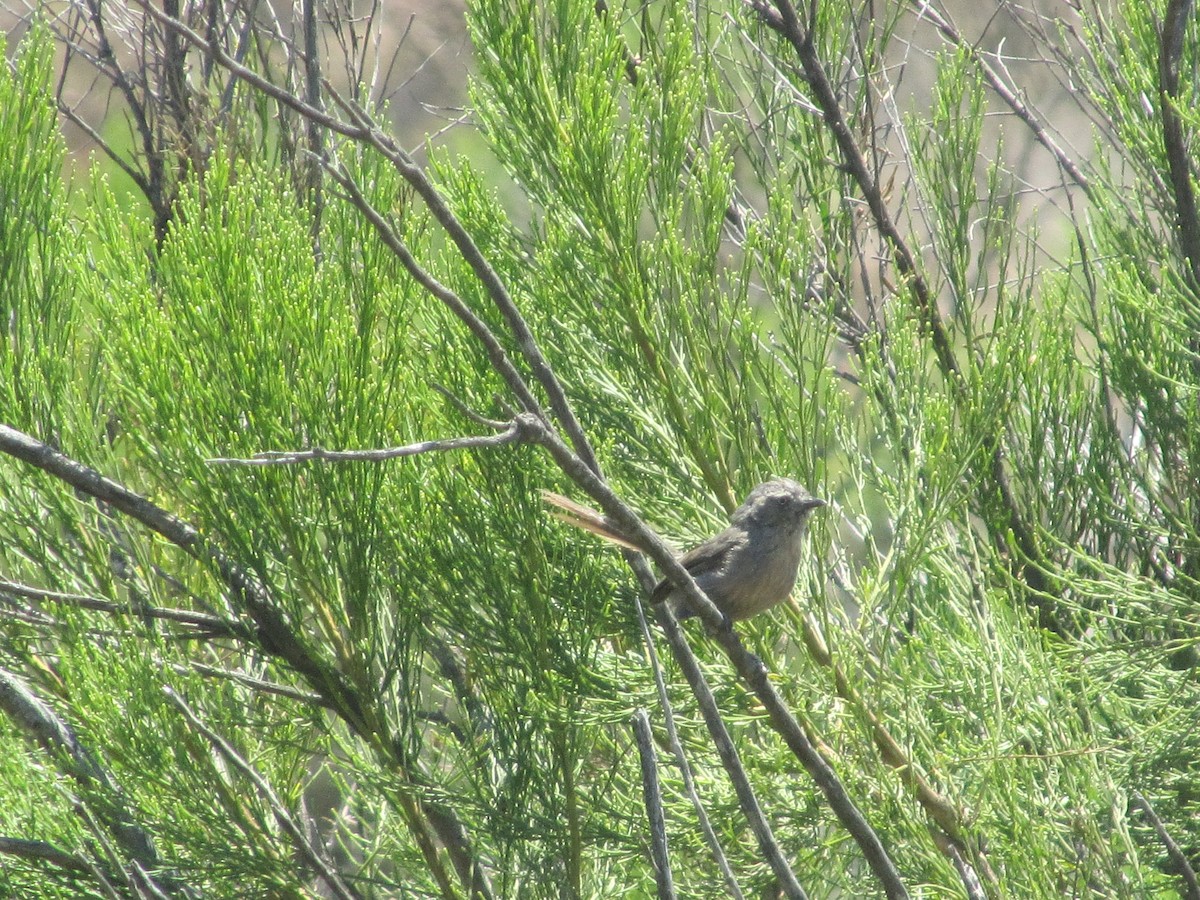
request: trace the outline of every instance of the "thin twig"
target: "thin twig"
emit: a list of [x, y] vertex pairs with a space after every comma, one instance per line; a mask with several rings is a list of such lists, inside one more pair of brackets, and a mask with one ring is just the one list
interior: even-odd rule
[[1190, 23], [1193, 0], [1169, 0], [1161, 31], [1161, 48], [1158, 62], [1160, 111], [1164, 144], [1175, 202], [1176, 225], [1181, 247], [1188, 264], [1190, 288], [1200, 292], [1200, 216], [1192, 183], [1192, 155], [1177, 106], [1180, 98], [1180, 82], [1179, 65], [1184, 45], [1185, 31]]
[[470, 436], [448, 439], [422, 441], [407, 445], [389, 448], [361, 450], [328, 450], [318, 447], [313, 447], [306, 450], [282, 451], [262, 451], [249, 458], [209, 458], [206, 462], [216, 464], [257, 467], [293, 464], [312, 461], [339, 462], [355, 461], [376, 462], [433, 452], [446, 452], [476, 448], [494, 448], [524, 441], [521, 422], [514, 419], [501, 434], [489, 436]]
[[466, 403], [447, 388], [442, 385], [431, 382], [429, 386], [436, 392], [440, 394], [456, 409], [465, 417], [476, 424], [495, 431], [499, 431], [505, 428], [508, 423], [500, 420], [488, 419], [469, 407]]
[[[806, 900], [807, 895], [796, 877], [777, 840], [755, 793], [739, 754], [725, 725], [716, 699], [704, 678], [697, 659], [688, 646], [682, 629], [666, 603], [655, 606], [656, 616], [684, 676], [693, 692], [712, 741], [766, 862], [770, 865], [782, 893], [792, 900]], [[744, 651], [742, 657], [730, 659], [743, 677], [748, 678], [743, 671]], [[724, 634], [740, 647], [740, 640], [732, 629], [725, 629]], [[747, 679], [748, 685], [757, 692], [757, 686]], [[790, 748], [794, 742], [783, 735]]]
[[671, 869], [662, 798], [658, 777], [654, 743], [648, 716], [644, 709], [638, 708], [631, 719], [641, 764], [642, 786], [650, 832], [651, 855], [655, 871], [658, 897], [662, 900], [673, 900], [676, 896]]
[[[93, 852], [97, 859], [94, 863], [89, 857], [84, 859], [92, 868], [93, 878], [102, 886], [106, 894], [114, 900], [122, 900], [126, 895], [113, 889], [110, 880], [129, 886], [129, 877], [123, 868], [121, 855], [110, 839], [102, 823], [96, 819], [89, 807], [76, 798], [73, 803], [74, 812], [84, 823], [91, 835], [95, 848]], [[100, 864], [103, 860], [108, 863], [108, 871], [101, 871]]]
[[302, 828], [298, 826], [264, 778], [222, 737], [202, 723], [187, 703], [169, 687], [164, 687], [163, 691], [167, 697], [180, 711], [189, 724], [209, 742], [226, 762], [239, 771], [251, 782], [270, 807], [278, 823], [291, 840], [292, 845], [313, 873], [341, 900], [359, 900], [361, 895], [346, 884], [316, 848], [307, 839]]
[[256, 678], [245, 673], [224, 669], [196, 662], [185, 665], [171, 662], [170, 668], [180, 674], [194, 672], [210, 677], [224, 679], [238, 683], [258, 693], [284, 697], [307, 705], [334, 708], [328, 700], [317, 693], [302, 691], [292, 687]]
[[148, 900], [170, 900], [169, 895], [159, 888], [150, 875], [138, 861], [134, 860], [130, 865], [130, 871], [129, 880], [140, 898], [144, 896]]
[[245, 626], [220, 617], [188, 610], [157, 607], [138, 602], [116, 602], [88, 596], [41, 589], [10, 581], [0, 581], [0, 594], [6, 594], [102, 612], [157, 619], [195, 626], [204, 630], [207, 635], [234, 637], [248, 640], [253, 638], [253, 632]]
[[[664, 720], [668, 743], [674, 755], [683, 783], [684, 791], [691, 801], [704, 838], [724, 878], [727, 890], [734, 900], [744, 900], [744, 895], [700, 797], [692, 771], [677, 730], [675, 716], [666, 687], [665, 680], [646, 616], [644, 606], [639, 597], [635, 597], [636, 612]], [[641, 556], [630, 554], [631, 564], [647, 594], [653, 591], [656, 580]]]

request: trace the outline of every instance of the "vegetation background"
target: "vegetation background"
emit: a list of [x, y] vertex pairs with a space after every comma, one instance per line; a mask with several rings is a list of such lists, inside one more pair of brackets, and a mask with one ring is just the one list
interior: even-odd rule
[[[1197, 897], [1200, 589], [1200, 216], [1195, 205], [1198, 37], [1192, 2], [981, 5], [967, 12], [925, 3], [471, 1], [466, 13], [474, 71], [460, 124], [425, 141], [394, 137], [414, 65], [392, 57], [404, 15], [375, 3], [107, 4], [86, 0], [23, 9], [0, 76], [0, 779], [0, 894], [21, 897], [708, 897]], [[717, 530], [747, 490], [772, 473], [796, 477], [825, 499], [792, 603], [727, 632], [713, 615], [686, 628], [639, 600], [653, 577], [643, 555], [618, 553], [548, 517], [538, 491], [556, 489], [604, 509], [670, 578], [681, 574], [659, 532], [684, 547]], [[66, 178], [67, 134], [95, 141], [103, 156]]]

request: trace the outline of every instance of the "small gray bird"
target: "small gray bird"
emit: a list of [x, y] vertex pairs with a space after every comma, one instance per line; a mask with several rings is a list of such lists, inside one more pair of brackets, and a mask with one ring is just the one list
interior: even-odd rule
[[[795, 584], [808, 517], [813, 510], [826, 505], [792, 479], [776, 478], [757, 485], [732, 515], [729, 527], [684, 555], [680, 561], [708, 597], [730, 621], [745, 620], [786, 600]], [[543, 492], [544, 499], [564, 512], [555, 513], [561, 520], [631, 549], [640, 549], [612, 526], [606, 516], [554, 493]], [[652, 594], [652, 602], [671, 602], [673, 611], [681, 619], [694, 615], [674, 586], [665, 579], [659, 581]]]

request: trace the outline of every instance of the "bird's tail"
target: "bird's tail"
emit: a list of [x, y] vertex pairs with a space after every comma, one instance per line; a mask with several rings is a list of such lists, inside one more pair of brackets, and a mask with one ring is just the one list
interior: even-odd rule
[[543, 501], [556, 508], [550, 511], [553, 516], [572, 526], [599, 536], [605, 540], [628, 549], [640, 552], [640, 548], [623, 534], [604, 514], [575, 502], [564, 496], [544, 489], [541, 493]]

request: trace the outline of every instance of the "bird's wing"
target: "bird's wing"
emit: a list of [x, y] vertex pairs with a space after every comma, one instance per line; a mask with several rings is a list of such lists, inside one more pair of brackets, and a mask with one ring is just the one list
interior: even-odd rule
[[[680, 558], [680, 563], [696, 580], [724, 568], [729, 556], [743, 541], [743, 534], [733, 529], [728, 529], [698, 546]], [[659, 581], [651, 595], [652, 602], [660, 602], [666, 599], [675, 586], [671, 582], [664, 578]]]

